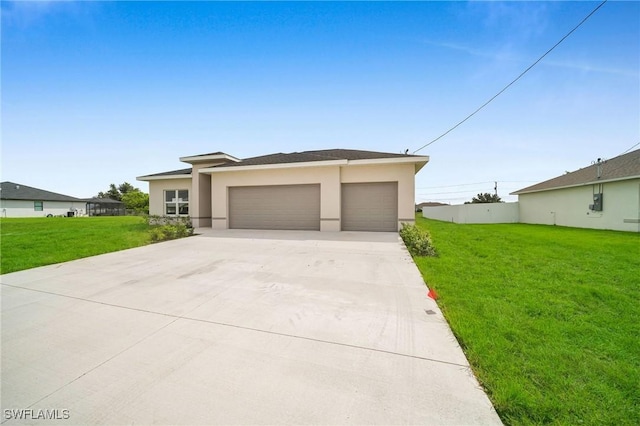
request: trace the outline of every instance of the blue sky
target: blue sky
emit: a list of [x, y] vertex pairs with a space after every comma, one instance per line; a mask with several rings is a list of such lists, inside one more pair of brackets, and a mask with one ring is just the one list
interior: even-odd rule
[[[241, 158], [279, 152], [340, 148], [401, 152], [415, 150], [440, 135], [491, 97], [558, 41], [599, 3], [587, 2], [363, 2], [349, 3], [89, 2], [2, 2], [2, 179], [81, 197], [93, 196], [113, 183], [130, 182], [146, 191], [146, 183], [134, 181], [136, 176], [186, 167], [177, 157], [219, 151]], [[416, 201], [463, 203], [479, 192], [492, 192], [496, 180], [500, 196], [508, 200], [511, 191], [588, 165], [598, 157], [612, 158], [640, 141], [640, 2], [609, 2], [531, 71], [477, 115], [439, 141], [419, 152], [432, 158], [416, 178]]]

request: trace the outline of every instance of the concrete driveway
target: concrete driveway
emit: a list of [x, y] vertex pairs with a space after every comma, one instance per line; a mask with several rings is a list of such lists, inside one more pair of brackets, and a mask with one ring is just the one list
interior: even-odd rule
[[[468, 368], [468, 364], [435, 302], [429, 299], [420, 274], [395, 233], [330, 233], [283, 231], [211, 231], [198, 236], [0, 276], [2, 290], [2, 421], [6, 424], [408, 424], [500, 424], [500, 420]], [[37, 420], [38, 416], [53, 417], [59, 420]]]

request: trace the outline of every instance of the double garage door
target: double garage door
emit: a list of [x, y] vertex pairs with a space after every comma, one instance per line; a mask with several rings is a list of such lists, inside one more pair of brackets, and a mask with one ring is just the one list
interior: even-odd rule
[[[310, 185], [285, 185], [233, 187], [229, 188], [229, 226], [233, 229], [312, 230], [320, 230], [320, 209], [321, 197], [319, 183]], [[397, 231], [398, 190], [396, 181], [382, 183], [356, 183], [342, 184], [341, 195], [341, 229], [345, 231]]]

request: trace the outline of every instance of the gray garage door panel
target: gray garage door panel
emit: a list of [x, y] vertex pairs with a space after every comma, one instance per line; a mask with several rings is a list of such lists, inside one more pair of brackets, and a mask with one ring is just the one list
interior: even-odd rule
[[320, 184], [311, 185], [289, 185], [229, 187], [229, 227], [233, 229], [264, 229], [287, 230], [320, 230]]
[[398, 228], [398, 187], [397, 182], [384, 182], [380, 183], [354, 183], [342, 184], [342, 231], [383, 231], [396, 232]]

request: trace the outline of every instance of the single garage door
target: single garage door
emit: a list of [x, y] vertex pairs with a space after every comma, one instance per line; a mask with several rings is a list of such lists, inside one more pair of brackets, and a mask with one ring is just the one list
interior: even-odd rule
[[342, 212], [341, 217], [342, 231], [385, 231], [396, 232], [398, 228], [398, 187], [397, 182], [385, 182], [381, 183], [352, 183], [342, 184]]
[[233, 229], [262, 229], [285, 230], [320, 230], [320, 184], [310, 185], [289, 185], [229, 187], [229, 227]]

